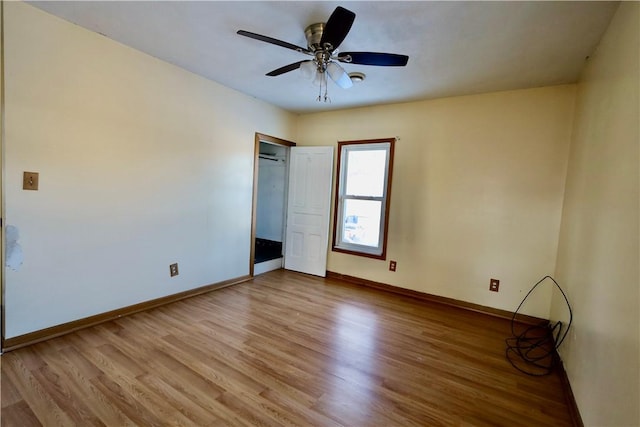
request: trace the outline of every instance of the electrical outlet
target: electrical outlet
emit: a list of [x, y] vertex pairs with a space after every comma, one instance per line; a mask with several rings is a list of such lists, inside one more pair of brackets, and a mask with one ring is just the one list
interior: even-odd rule
[[389, 270], [393, 272], [397, 271], [396, 270], [396, 268], [397, 264], [396, 261], [392, 260], [391, 260], [389, 264]]
[[173, 277], [178, 275], [179, 274], [178, 267], [178, 263], [175, 263], [170, 265], [170, 276]]
[[490, 283], [489, 290], [492, 291], [497, 292], [499, 291], [499, 287], [500, 281], [497, 279], [492, 279], [494, 278], [490, 279]]

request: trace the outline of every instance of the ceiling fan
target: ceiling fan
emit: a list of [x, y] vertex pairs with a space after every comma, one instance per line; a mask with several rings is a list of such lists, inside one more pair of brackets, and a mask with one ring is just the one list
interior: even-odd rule
[[327, 95], [327, 74], [339, 86], [343, 88], [350, 88], [353, 83], [351, 78], [337, 62], [363, 65], [386, 66], [406, 66], [409, 56], [389, 53], [369, 52], [339, 52], [338, 48], [349, 32], [355, 19], [355, 13], [339, 6], [333, 12], [326, 23], [317, 23], [309, 25], [305, 30], [305, 35], [307, 42], [307, 48], [302, 47], [270, 37], [243, 30], [238, 30], [237, 34], [293, 50], [312, 57], [312, 59], [299, 61], [276, 69], [266, 74], [268, 76], [277, 76], [298, 69], [306, 76], [314, 79], [314, 83], [320, 86], [320, 94], [317, 100], [321, 100], [322, 87], [325, 86], [324, 101], [330, 101]]

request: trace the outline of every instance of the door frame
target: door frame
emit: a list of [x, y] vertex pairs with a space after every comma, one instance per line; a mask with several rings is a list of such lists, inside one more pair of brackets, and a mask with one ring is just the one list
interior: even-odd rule
[[276, 137], [256, 132], [254, 139], [254, 160], [253, 183], [252, 205], [251, 222], [250, 260], [249, 274], [252, 278], [254, 275], [255, 251], [255, 245], [257, 222], [257, 207], [259, 167], [259, 160], [260, 142], [264, 142], [291, 148], [296, 145], [296, 143]]
[[5, 91], [6, 93], [5, 80], [5, 20], [4, 1], [0, 1], [0, 6], [0, 261], [0, 354], [2, 354], [5, 344], [5, 311], [5, 292], [6, 288], [5, 277], [5, 229], [6, 225], [5, 206], [5, 193], [4, 189], [5, 181], [5, 156], [6, 134]]

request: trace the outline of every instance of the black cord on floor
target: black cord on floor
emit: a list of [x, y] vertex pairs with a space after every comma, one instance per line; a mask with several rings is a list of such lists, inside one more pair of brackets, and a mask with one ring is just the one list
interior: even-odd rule
[[[518, 306], [511, 319], [511, 329], [512, 337], [506, 339], [506, 357], [513, 367], [527, 375], [542, 376], [550, 374], [558, 363], [557, 350], [565, 339], [572, 323], [572, 311], [566, 295], [555, 279], [550, 276], [545, 276], [532, 287]], [[569, 315], [569, 321], [564, 331], [560, 320], [552, 325], [547, 322], [531, 326], [516, 334], [515, 320], [519, 311], [532, 292], [547, 279], [551, 280], [560, 291], [565, 300]]]

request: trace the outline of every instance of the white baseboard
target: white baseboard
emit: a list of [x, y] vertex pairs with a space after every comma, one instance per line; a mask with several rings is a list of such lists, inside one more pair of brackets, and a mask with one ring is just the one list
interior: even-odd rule
[[254, 275], [257, 275], [282, 268], [283, 266], [283, 258], [279, 258], [277, 259], [271, 260], [255, 264], [254, 267]]

